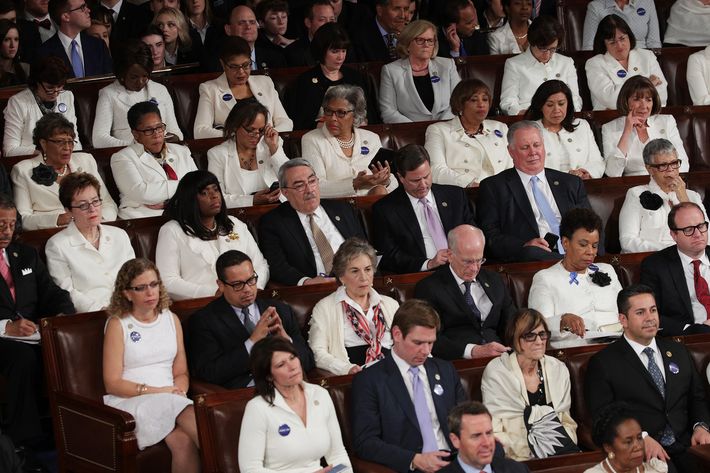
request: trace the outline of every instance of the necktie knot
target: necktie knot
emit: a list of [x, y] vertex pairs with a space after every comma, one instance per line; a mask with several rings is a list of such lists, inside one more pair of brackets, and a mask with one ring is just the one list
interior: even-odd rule
[[471, 284], [472, 286], [472, 281], [464, 281], [463, 283], [465, 291], [468, 292], [470, 292]]
[[693, 260], [692, 263], [694, 267], [694, 270], [697, 271], [700, 269], [701, 261], [699, 260]]
[[45, 17], [45, 19], [40, 21], [40, 20], [35, 19], [34, 22], [36, 26], [43, 28], [47, 30], [51, 29], [51, 23], [49, 19]]
[[411, 366], [408, 371], [410, 375], [413, 378], [418, 378], [419, 374], [419, 367], [417, 366]]
[[653, 358], [654, 352], [653, 348], [649, 347], [646, 347], [643, 351], [643, 353], [647, 355], [651, 360], [652, 356]]

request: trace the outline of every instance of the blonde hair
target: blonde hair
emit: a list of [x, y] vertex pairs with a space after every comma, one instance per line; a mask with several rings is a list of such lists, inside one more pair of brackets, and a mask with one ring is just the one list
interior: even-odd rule
[[437, 57], [438, 49], [437, 27], [433, 23], [426, 20], [417, 20], [410, 23], [404, 27], [398, 38], [396, 50], [400, 58], [404, 58], [409, 57], [409, 46], [414, 39], [420, 35], [431, 29], [434, 34], [434, 46], [432, 51], [431, 58]]
[[178, 27], [178, 45], [186, 50], [190, 50], [192, 45], [192, 41], [188, 24], [183, 14], [180, 10], [170, 7], [164, 7], [156, 13], [151, 24], [157, 26], [158, 26], [158, 18], [162, 15], [167, 15], [174, 20]]
[[125, 297], [124, 292], [131, 287], [131, 282], [137, 277], [150, 270], [154, 271], [159, 281], [159, 301], [155, 312], [160, 312], [168, 308], [170, 304], [170, 300], [157, 268], [153, 262], [144, 258], [135, 258], [125, 262], [122, 266], [117, 275], [112, 296], [107, 311], [111, 316], [122, 317], [131, 313], [133, 309], [132, 302]]

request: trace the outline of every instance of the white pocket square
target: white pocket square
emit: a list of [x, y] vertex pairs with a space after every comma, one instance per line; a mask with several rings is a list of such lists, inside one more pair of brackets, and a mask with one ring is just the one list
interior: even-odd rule
[[21, 271], [22, 275], [25, 276], [32, 273], [32, 268], [28, 268], [23, 268]]

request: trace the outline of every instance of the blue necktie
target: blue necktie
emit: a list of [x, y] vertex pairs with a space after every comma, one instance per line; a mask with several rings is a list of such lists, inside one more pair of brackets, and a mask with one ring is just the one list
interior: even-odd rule
[[[658, 390], [663, 398], [665, 399], [665, 382], [659, 367], [656, 363], [654, 357], [654, 351], [651, 347], [647, 347], [642, 351], [648, 358], [648, 363], [647, 368]], [[672, 445], [675, 441], [674, 433], [667, 423], [661, 435], [660, 441], [661, 445], [666, 446]]]
[[[531, 183], [533, 196], [537, 206], [549, 227], [552, 234], [559, 235], [559, 222], [552, 207], [542, 191], [538, 186], [540, 180], [537, 176], [533, 176], [530, 181]], [[557, 244], [560, 254], [564, 252], [561, 244]]]
[[480, 323], [481, 319], [481, 315], [480, 311], [476, 305], [471, 293], [471, 289], [472, 281], [464, 281], [464, 297], [465, 301], [471, 310], [475, 317]]
[[414, 406], [417, 419], [422, 437], [423, 443], [422, 453], [438, 451], [438, 447], [429, 409], [427, 404], [426, 397], [419, 374], [419, 367], [412, 366], [408, 371], [411, 377]]
[[84, 68], [81, 56], [79, 53], [78, 46], [76, 40], [72, 40], [71, 45], [71, 61], [74, 74], [75, 78], [83, 78], [85, 75]]

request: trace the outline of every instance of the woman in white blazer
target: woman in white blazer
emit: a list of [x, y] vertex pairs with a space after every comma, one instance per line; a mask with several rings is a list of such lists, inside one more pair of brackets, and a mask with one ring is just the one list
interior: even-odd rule
[[703, 50], [692, 54], [688, 58], [686, 77], [690, 95], [693, 105], [710, 105], [710, 45]]
[[667, 96], [667, 81], [653, 52], [645, 49], [637, 48], [636, 40], [629, 26], [621, 17], [614, 15], [608, 15], [599, 25], [594, 43], [594, 52], [597, 54], [584, 64], [594, 110], [614, 109], [616, 105], [616, 99], [624, 83], [631, 77], [640, 75], [649, 78], [657, 89], [662, 106], [666, 106]]
[[195, 139], [222, 137], [224, 124], [227, 117], [233, 106], [240, 101], [257, 101], [265, 106], [269, 110], [270, 124], [279, 132], [292, 131], [293, 123], [286, 113], [275, 88], [272, 79], [265, 75], [251, 76], [251, 51], [247, 42], [239, 37], [229, 37], [224, 40], [219, 60], [225, 72], [217, 78], [200, 84], [199, 89], [200, 96], [194, 124], [194, 135]]
[[41, 155], [20, 161], [13, 166], [11, 172], [16, 208], [22, 217], [24, 230], [34, 230], [68, 225], [71, 220], [71, 213], [66, 210], [59, 199], [59, 191], [60, 183], [67, 174], [74, 172], [86, 172], [94, 176], [101, 185], [101, 198], [103, 202], [103, 217], [106, 222], [116, 220], [117, 209], [100, 176], [96, 162], [89, 153], [73, 153], [74, 139], [74, 126], [60, 114], [48, 113], [38, 120], [34, 133], [35, 145], [41, 151]]
[[365, 366], [382, 358], [387, 350], [391, 349], [392, 339], [389, 330], [395, 313], [400, 305], [393, 299], [379, 294], [372, 287], [377, 264], [376, 250], [367, 242], [357, 238], [349, 238], [340, 246], [333, 259], [333, 272], [342, 285], [332, 294], [319, 301], [314, 308], [311, 316], [308, 342], [313, 351], [317, 368], [341, 375], [358, 373]]
[[210, 171], [198, 171], [189, 172], [182, 178], [174, 195], [167, 205], [166, 214], [171, 220], [162, 226], [159, 232], [156, 250], [156, 263], [171, 299], [180, 300], [211, 296], [216, 294], [218, 287], [216, 283], [216, 261], [219, 256], [229, 250], [238, 250], [248, 255], [251, 259], [258, 278], [257, 287], [262, 290], [269, 281], [269, 267], [246, 225], [238, 219], [227, 214], [227, 208], [217, 178]]
[[507, 125], [498, 121], [486, 119], [492, 102], [492, 95], [488, 86], [478, 79], [465, 79], [456, 86], [451, 94], [450, 105], [454, 118], [448, 121], [432, 124], [427, 128], [425, 146], [430, 157], [433, 183], [455, 185], [462, 187], [475, 187], [484, 179], [514, 166], [507, 150]]
[[582, 50], [594, 50], [595, 36], [604, 18], [610, 15], [616, 15], [629, 24], [632, 31], [638, 42], [638, 47], [643, 49], [652, 48], [662, 48], [661, 39], [659, 31], [658, 17], [654, 1], [650, 0], [593, 0], [588, 3], [583, 29]]
[[123, 263], [135, 257], [128, 235], [124, 230], [113, 226], [101, 225], [103, 203], [100, 197], [101, 183], [89, 173], [70, 173], [60, 184], [59, 197], [63, 207], [71, 214], [72, 220], [66, 228], [48, 239], [45, 249], [48, 270], [56, 284], [69, 293], [73, 303], [78, 312], [87, 312], [105, 309], [109, 304], [117, 274]]
[[656, 89], [650, 80], [642, 76], [635, 76], [628, 80], [621, 89], [617, 102], [617, 108], [621, 116], [603, 125], [602, 130], [603, 151], [606, 163], [606, 175], [610, 177], [618, 177], [622, 175], [648, 175], [642, 156], [644, 146], [651, 140], [657, 138], [667, 138], [675, 147], [682, 164], [679, 172], [687, 172], [689, 168], [689, 160], [683, 145], [674, 116], [659, 113], [661, 109], [660, 100]]
[[681, 165], [677, 151], [671, 142], [666, 139], [660, 138], [649, 141], [643, 151], [643, 159], [650, 177], [648, 184], [633, 187], [629, 189], [619, 215], [619, 235], [622, 252], [627, 253], [657, 251], [675, 244], [668, 226], [668, 215], [672, 207], [682, 202], [694, 202], [706, 214], [701, 196], [696, 192], [686, 188], [685, 181], [680, 177], [679, 170]]
[[670, 10], [670, 14], [668, 18], [666, 30], [664, 34], [664, 45], [667, 47], [672, 45], [677, 46], [685, 46], [689, 47], [706, 46], [710, 44], [710, 30], [708, 26], [710, 23], [710, 6], [701, 0], [676, 0]]
[[591, 209], [577, 208], [567, 212], [562, 218], [560, 225], [560, 235], [565, 254], [561, 261], [546, 269], [538, 271], [533, 278], [528, 299], [528, 307], [537, 310], [543, 314], [552, 332], [552, 348], [582, 345], [589, 341], [585, 336], [586, 331], [602, 331], [620, 335], [621, 328], [618, 324], [618, 310], [616, 304], [616, 296], [622, 288], [615, 271], [611, 265], [603, 263], [594, 263], [602, 227], [601, 219]]
[[151, 102], [140, 102], [129, 108], [128, 119], [135, 143], [114, 154], [111, 158], [112, 174], [120, 194], [119, 218], [130, 219], [162, 215], [165, 204], [172, 196], [177, 188], [179, 180], [187, 173], [197, 169], [189, 149], [185, 146], [165, 142], [164, 134], [166, 127], [162, 120], [158, 106]]
[[99, 148], [127, 146], [134, 142], [127, 118], [127, 112], [136, 102], [151, 101], [157, 105], [167, 126], [166, 132], [171, 134], [182, 140], [183, 136], [177, 122], [172, 99], [166, 87], [151, 80], [150, 76], [153, 69], [153, 63], [150, 48], [142, 42], [137, 41], [129, 43], [118, 52], [119, 56], [115, 58], [114, 70], [117, 80], [100, 90], [96, 107], [96, 112], [92, 134], [92, 143], [94, 147]]
[[325, 198], [373, 194], [385, 194], [393, 190], [398, 186], [397, 179], [392, 177], [388, 165], [379, 163], [371, 165], [373, 159], [382, 146], [378, 134], [358, 127], [366, 120], [367, 112], [364, 91], [358, 86], [342, 84], [330, 87], [325, 93], [321, 108], [324, 125], [303, 135], [301, 142], [302, 156], [309, 161], [320, 181], [321, 196]]
[[380, 93], [380, 111], [384, 123], [397, 123], [449, 119], [453, 117], [449, 105], [449, 98], [452, 90], [461, 79], [452, 59], [437, 57], [438, 45], [435, 25], [425, 20], [418, 20], [406, 25], [398, 39], [397, 52], [402, 59], [384, 65], [381, 72]]
[[548, 16], [541, 16], [533, 20], [528, 31], [529, 48], [523, 53], [506, 60], [502, 82], [500, 105], [502, 112], [508, 115], [515, 115], [524, 114], [530, 104], [531, 99], [540, 84], [548, 80], [557, 79], [566, 83], [572, 91], [575, 111], [580, 111], [582, 107], [582, 100], [579, 94], [577, 75], [573, 60], [556, 52], [564, 37], [564, 30], [557, 20]]
[[532, 0], [503, 0], [502, 4], [508, 20], [505, 24], [488, 34], [488, 44], [491, 55], [514, 54], [518, 54], [524, 51], [528, 48], [528, 29], [530, 22], [530, 18], [532, 11]]
[[601, 178], [605, 169], [605, 164], [589, 123], [583, 119], [575, 119], [572, 104], [572, 93], [568, 85], [559, 80], [551, 80], [541, 84], [532, 99], [526, 118], [540, 122], [546, 153], [545, 167], [572, 174], [584, 179]]
[[[64, 85], [68, 76], [67, 68], [61, 59], [50, 56], [42, 59], [32, 67], [28, 81], [28, 88], [10, 97], [4, 111], [5, 125], [3, 143], [3, 156], [22, 156], [35, 154], [37, 150], [33, 141], [33, 131], [38, 120], [47, 113], [58, 113], [64, 116], [74, 127], [74, 136], [78, 136], [76, 125], [77, 120], [74, 105], [74, 97], [72, 92], [64, 90]], [[75, 149], [82, 150], [81, 143], [77, 140]]]
[[277, 175], [280, 166], [288, 160], [283, 150], [283, 142], [274, 128], [268, 124], [268, 110], [258, 102], [241, 102], [236, 104], [227, 117], [224, 129], [226, 140], [208, 151], [208, 170], [217, 177], [224, 192], [224, 197], [228, 208], [277, 203], [281, 195], [279, 189], [270, 187], [278, 182]]

